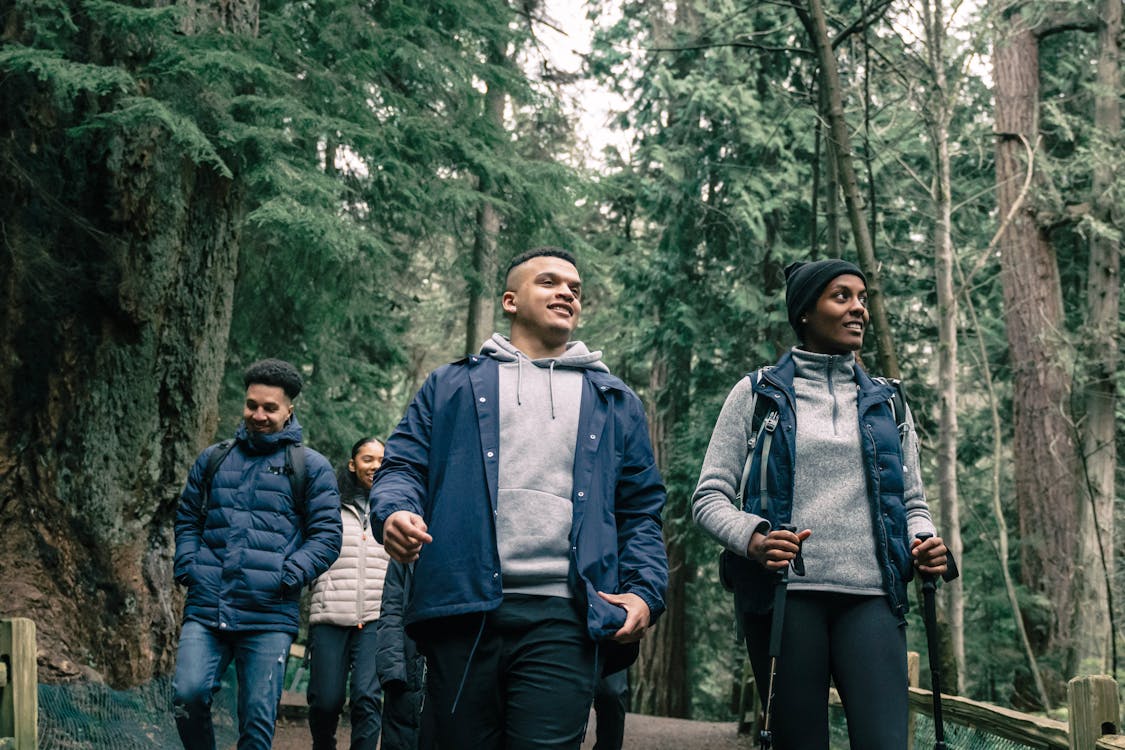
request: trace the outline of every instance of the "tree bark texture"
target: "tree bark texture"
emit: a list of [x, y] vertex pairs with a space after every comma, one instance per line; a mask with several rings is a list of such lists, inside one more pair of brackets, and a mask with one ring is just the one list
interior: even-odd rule
[[[1075, 612], [1076, 647], [1070, 674], [1113, 673], [1111, 614], [1116, 569], [1114, 508], [1117, 455], [1115, 435], [1116, 423], [1119, 313], [1120, 305], [1120, 241], [1101, 233], [1091, 237], [1087, 282], [1087, 300], [1084, 365], [1084, 419], [1081, 432], [1086, 495], [1079, 517], [1081, 579], [1074, 588], [1080, 592]], [[1095, 150], [1091, 204], [1095, 218], [1103, 227], [1121, 229], [1121, 215], [1114, 199], [1114, 173], [1120, 158], [1121, 131], [1119, 38], [1122, 30], [1122, 3], [1118, 0], [1104, 0], [1100, 3], [1094, 121], [1098, 146]]]
[[[465, 353], [475, 353], [484, 341], [491, 336], [495, 328], [496, 289], [498, 268], [498, 240], [500, 229], [500, 215], [492, 201], [493, 180], [483, 169], [478, 176], [478, 190], [481, 195], [481, 204], [478, 210], [468, 282], [468, 311], [466, 323], [466, 334]], [[504, 126], [503, 117], [506, 95], [497, 82], [491, 82], [488, 86], [485, 96], [485, 115], [491, 127], [498, 132], [503, 132]], [[494, 47], [490, 53], [490, 62], [494, 65], [503, 65], [507, 62], [502, 51]]]
[[869, 312], [875, 331], [881, 374], [893, 378], [901, 377], [889, 322], [884, 303], [881, 283], [872, 240], [863, 211], [863, 204], [853, 163], [853, 155], [844, 111], [842, 90], [835, 56], [827, 31], [827, 23], [823, 6], [820, 0], [808, 0], [808, 12], [811, 22], [812, 40], [820, 67], [820, 82], [826, 93], [828, 108], [830, 138], [837, 157], [838, 173], [844, 193], [846, 207], [861, 266], [867, 278]]
[[[691, 265], [702, 237], [697, 195], [708, 182], [701, 164], [687, 156], [680, 164], [684, 177], [675, 189], [684, 191], [684, 196], [675, 198], [658, 250], [667, 271], [655, 292], [654, 329], [657, 333], [652, 360], [646, 409], [656, 465], [668, 485], [677, 462], [677, 444], [684, 421], [691, 412], [692, 347], [677, 330], [675, 312], [693, 287]], [[691, 687], [688, 677], [687, 644], [687, 554], [683, 530], [692, 526], [689, 501], [670, 492], [663, 516], [665, 545], [669, 564], [669, 580], [665, 599], [667, 610], [640, 644], [640, 654], [631, 671], [632, 710], [643, 714], [688, 718], [691, 706]], [[661, 12], [654, 12], [654, 40], [673, 29], [688, 35], [699, 30], [698, 12], [691, 2], [681, 1], [675, 5], [674, 24], [665, 27]], [[666, 131], [673, 139], [690, 125], [681, 121], [681, 113], [688, 110], [674, 99], [669, 106], [669, 124]], [[677, 76], [687, 77], [692, 63], [685, 57], [679, 58]]]
[[[60, 107], [35, 79], [9, 74], [0, 90], [0, 112], [8, 125], [0, 147], [0, 227], [6, 247], [0, 255], [0, 351], [0, 537], [0, 614], [35, 619], [39, 635], [41, 682], [99, 677], [121, 688], [137, 684], [171, 668], [180, 623], [183, 596], [172, 581], [173, 515], [187, 470], [217, 426], [216, 402], [226, 351], [237, 262], [241, 203], [238, 184], [190, 161], [161, 124], [104, 132], [82, 141], [66, 134], [79, 117]], [[240, 10], [256, 17], [257, 3], [242, 1]]]
[[[1029, 202], [1016, 212], [999, 242], [1005, 318], [1013, 375], [1014, 480], [1021, 541], [1021, 581], [1033, 592], [1054, 604], [1044, 627], [1029, 633], [1038, 653], [1071, 647], [1071, 614], [1075, 601], [1073, 582], [1077, 549], [1077, 453], [1070, 410], [1071, 382], [1066, 363], [1070, 360], [1065, 339], [1060, 277], [1054, 250], [1045, 232], [1037, 224]], [[1007, 12], [994, 51], [997, 200], [999, 216], [1006, 216], [1018, 197], [1025, 170], [1024, 143], [1036, 144], [1038, 132], [1038, 47], [1033, 33], [1016, 10]]]
[[[686, 551], [684, 541], [676, 532], [691, 521], [684, 517], [684, 509], [671, 502], [666, 509], [664, 535], [669, 565], [669, 580], [666, 598], [667, 610], [641, 642], [638, 660], [633, 668], [631, 684], [633, 689], [632, 710], [637, 713], [686, 718], [690, 715], [690, 688], [687, 671], [686, 585]], [[650, 376], [647, 413], [655, 460], [663, 476], [667, 477], [671, 471], [674, 453], [674, 439], [680, 420], [687, 414], [690, 348], [669, 346], [656, 353]]]

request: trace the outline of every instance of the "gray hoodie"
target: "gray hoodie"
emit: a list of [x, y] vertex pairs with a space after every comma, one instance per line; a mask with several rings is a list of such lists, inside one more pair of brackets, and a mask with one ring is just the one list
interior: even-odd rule
[[504, 592], [572, 597], [568, 582], [570, 569], [570, 535], [573, 513], [572, 500], [574, 459], [584, 377], [581, 370], [592, 369], [608, 372], [599, 352], [590, 352], [582, 342], [570, 341], [562, 357], [532, 360], [512, 345], [508, 338], [496, 333], [482, 346], [481, 354], [499, 361], [499, 403], [500, 429], [496, 531]]

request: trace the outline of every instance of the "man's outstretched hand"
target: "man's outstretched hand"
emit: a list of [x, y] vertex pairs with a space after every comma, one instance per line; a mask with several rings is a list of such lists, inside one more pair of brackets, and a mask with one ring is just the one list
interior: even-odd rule
[[427, 526], [421, 516], [406, 510], [393, 512], [385, 521], [383, 527], [383, 544], [385, 549], [392, 558], [401, 563], [407, 564], [417, 560], [423, 544], [432, 542], [432, 536], [427, 533]]

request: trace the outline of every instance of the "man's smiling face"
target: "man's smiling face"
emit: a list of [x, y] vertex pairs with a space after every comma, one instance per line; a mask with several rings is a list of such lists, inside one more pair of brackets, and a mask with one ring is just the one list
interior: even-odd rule
[[556, 346], [567, 342], [577, 326], [581, 311], [581, 279], [576, 267], [564, 259], [552, 256], [538, 256], [512, 269], [502, 301], [504, 311], [511, 317], [513, 330], [519, 330], [548, 346]]

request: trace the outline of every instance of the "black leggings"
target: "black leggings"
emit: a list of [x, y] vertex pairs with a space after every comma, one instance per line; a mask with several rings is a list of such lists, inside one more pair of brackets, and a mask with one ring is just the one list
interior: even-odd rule
[[[771, 723], [775, 750], [825, 750], [829, 747], [828, 704], [829, 678], [833, 681], [841, 697], [847, 719], [851, 747], [858, 750], [902, 750], [906, 747], [908, 710], [905, 629], [891, 611], [885, 597], [790, 591], [787, 597], [780, 654], [777, 665]], [[768, 652], [772, 615], [756, 615], [743, 618], [748, 650], [764, 708], [769, 687], [770, 658]]]

